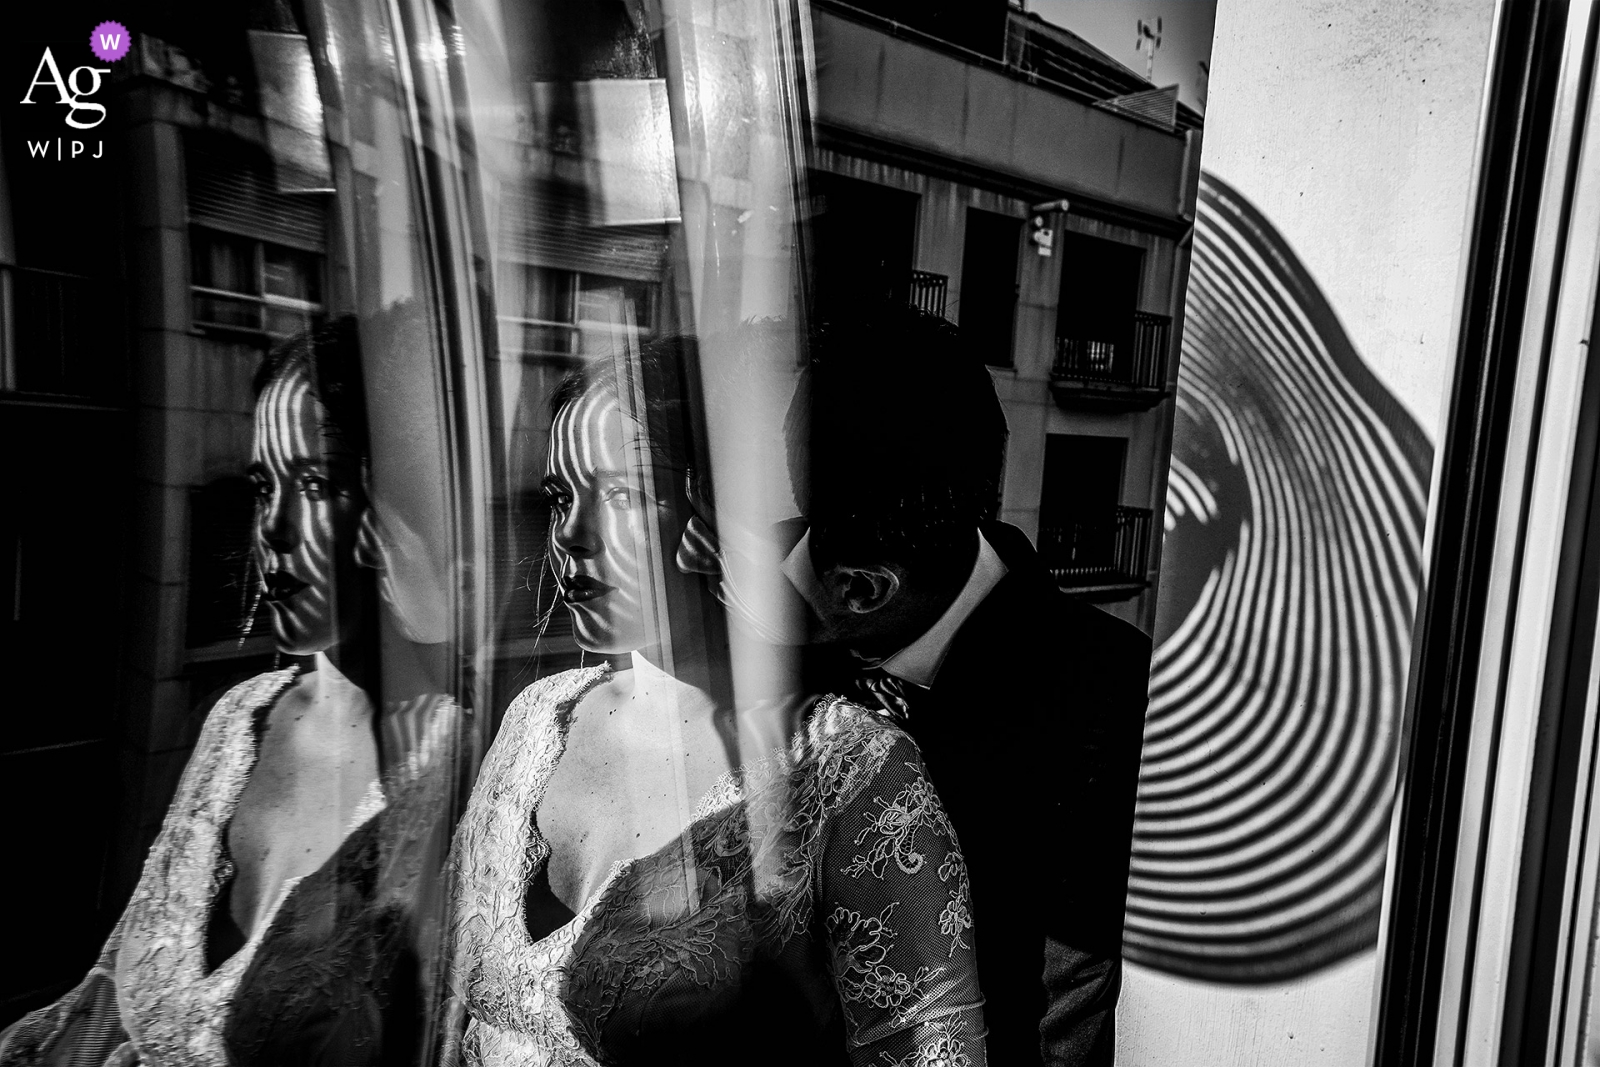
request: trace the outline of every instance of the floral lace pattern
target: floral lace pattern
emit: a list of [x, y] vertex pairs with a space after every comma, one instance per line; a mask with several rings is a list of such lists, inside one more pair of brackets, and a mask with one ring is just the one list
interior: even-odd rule
[[[671, 1003], [673, 1024], [713, 1017], [730, 1007], [752, 966], [812, 939], [834, 964], [817, 982], [832, 982], [854, 1062], [878, 1064], [885, 1048], [903, 1056], [937, 1038], [931, 1027], [961, 1025], [983, 1034], [971, 944], [960, 936], [972, 926], [969, 913], [955, 918], [950, 903], [965, 892], [965, 863], [909, 738], [885, 719], [844, 701], [819, 704], [789, 745], [728, 774], [702, 799], [682, 837], [650, 855], [619, 864], [571, 921], [537, 942], [528, 934], [522, 905], [529, 885], [550, 854], [533, 816], [564, 750], [572, 713], [583, 696], [610, 675], [605, 667], [559, 674], [528, 688], [510, 705], [456, 835], [452, 990], [466, 1011], [460, 1057], [470, 1067], [588, 1067], [609, 1062], [614, 1036], [648, 1034], [657, 1003]], [[875, 874], [870, 860], [857, 870], [844, 850], [871, 839], [883, 862]], [[981, 1038], [969, 1063], [982, 1066]]]
[[975, 1067], [975, 1062], [961, 1037], [965, 1027], [961, 1019], [954, 1022], [937, 1021], [929, 1025], [927, 1041], [903, 1057], [895, 1059], [888, 1053], [880, 1053], [881, 1061], [889, 1067]]
[[[213, 904], [232, 872], [225, 845], [227, 828], [254, 767], [260, 719], [296, 677], [293, 669], [264, 674], [238, 685], [219, 701], [206, 720], [131, 900], [89, 978], [64, 1000], [27, 1018], [0, 1045], [0, 1064], [38, 1062], [75, 1016], [92, 1031], [119, 1035], [104, 1062], [216, 1067], [249, 1062], [271, 1042], [293, 1037], [309, 1018], [340, 1018], [366, 1010], [384, 997], [378, 986], [405, 933], [399, 915], [422, 872], [410, 844], [421, 838], [443, 810], [458, 725], [455, 705], [434, 698], [414, 717], [416, 735], [395, 768], [361, 800], [344, 843], [323, 868], [284, 884], [269, 916], [240, 949], [213, 970], [207, 971], [206, 945]], [[98, 981], [111, 995], [91, 1019], [83, 1010]]]
[[561, 965], [582, 930], [584, 915], [535, 944], [527, 932], [523, 909], [526, 887], [550, 851], [532, 818], [565, 747], [565, 718], [582, 695], [609, 676], [607, 668], [599, 667], [554, 675], [527, 688], [511, 703], [481, 768], [468, 808], [457, 830], [452, 862], [457, 889], [453, 914], [451, 990], [468, 1008], [468, 1021], [460, 1046], [464, 1063], [520, 1063], [568, 1067], [590, 1067], [593, 1063], [566, 1022], [560, 1005]]
[[955, 831], [935, 792], [916, 764], [906, 764], [909, 770], [920, 773], [891, 801], [875, 800], [878, 811], [856, 837], [854, 842], [858, 847], [871, 837], [877, 837], [867, 852], [854, 857], [844, 871], [856, 878], [866, 873], [882, 880], [890, 859], [904, 874], [917, 874], [927, 862], [926, 856], [915, 848], [918, 831], [927, 830], [950, 844], [937, 872], [941, 882], [954, 882], [948, 901], [939, 916], [940, 931], [951, 939], [950, 956], [959, 948], [972, 948], [962, 935], [972, 928], [970, 883], [964, 858], [956, 841]]
[[827, 924], [832, 937], [834, 974], [848, 1013], [853, 1015], [852, 1005], [867, 1004], [890, 1013], [897, 1022], [903, 1019], [908, 1005], [925, 997], [934, 980], [944, 973], [944, 968], [920, 967], [913, 976], [896, 970], [885, 962], [899, 934], [888, 922], [899, 903], [888, 904], [877, 916], [867, 916], [843, 907], [836, 907]]

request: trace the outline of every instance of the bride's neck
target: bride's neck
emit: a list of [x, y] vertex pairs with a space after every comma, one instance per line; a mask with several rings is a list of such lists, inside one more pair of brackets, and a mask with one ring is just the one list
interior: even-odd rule
[[310, 704], [315, 707], [333, 707], [340, 715], [371, 716], [372, 705], [365, 691], [341, 669], [334, 659], [324, 652], [318, 652], [306, 660], [300, 679], [301, 689]]
[[633, 697], [644, 705], [670, 699], [684, 708], [703, 705], [713, 710], [716, 702], [710, 693], [699, 686], [666, 670], [646, 652], [636, 651], [629, 655], [627, 668], [631, 674], [630, 686]]

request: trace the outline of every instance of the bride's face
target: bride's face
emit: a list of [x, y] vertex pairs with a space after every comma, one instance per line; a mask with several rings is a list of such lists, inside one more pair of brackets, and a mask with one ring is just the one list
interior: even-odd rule
[[558, 411], [553, 422], [544, 488], [552, 508], [549, 562], [563, 601], [571, 613], [577, 642], [583, 649], [604, 654], [621, 654], [655, 644], [655, 631], [649, 621], [651, 603], [647, 549], [649, 534], [648, 509], [656, 506], [645, 484], [639, 457], [649, 453], [638, 440], [639, 426], [623, 414], [615, 397], [603, 389], [592, 389]]
[[262, 577], [278, 649], [292, 655], [307, 655], [330, 650], [353, 627], [359, 603], [354, 551], [365, 501], [361, 485], [359, 459], [325, 432], [325, 412], [311, 390], [309, 372], [301, 366], [268, 384], [256, 406], [253, 458], [249, 473], [256, 492], [254, 552]]

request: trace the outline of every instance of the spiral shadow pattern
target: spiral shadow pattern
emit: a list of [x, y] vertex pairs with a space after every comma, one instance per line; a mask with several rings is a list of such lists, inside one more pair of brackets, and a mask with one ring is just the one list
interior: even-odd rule
[[1227, 184], [1207, 174], [1201, 184], [1178, 392], [1160, 606], [1138, 796], [1125, 941], [1125, 957], [1169, 973], [1237, 984], [1281, 980], [1320, 968], [1375, 943], [1411, 626], [1417, 601], [1431, 446], [1417, 424], [1360, 360], [1322, 294], [1274, 228]]

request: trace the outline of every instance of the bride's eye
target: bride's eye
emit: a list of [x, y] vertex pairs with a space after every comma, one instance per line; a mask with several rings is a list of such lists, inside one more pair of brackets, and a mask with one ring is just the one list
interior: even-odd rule
[[615, 486], [606, 491], [604, 498], [606, 502], [616, 507], [625, 509], [634, 506], [634, 495], [631, 489], [623, 486]]
[[558, 479], [547, 477], [540, 485], [534, 495], [533, 502], [534, 506], [542, 506], [558, 513], [564, 513], [571, 507], [572, 493], [563, 482]]

